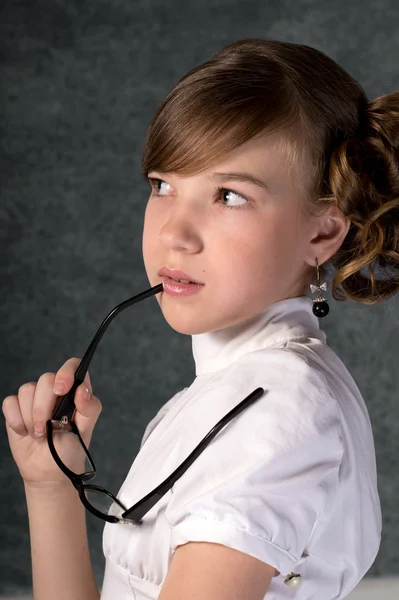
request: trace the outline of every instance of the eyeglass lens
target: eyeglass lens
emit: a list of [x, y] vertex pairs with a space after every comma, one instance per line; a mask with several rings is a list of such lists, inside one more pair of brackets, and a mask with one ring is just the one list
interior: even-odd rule
[[94, 478], [95, 472], [95, 468], [79, 439], [79, 438], [72, 430], [71, 424], [67, 423], [61, 428], [53, 426], [52, 436], [54, 448], [59, 458], [67, 469], [71, 471], [76, 475], [80, 475], [84, 473], [92, 473]]
[[[85, 481], [94, 478], [96, 471], [88, 453], [73, 429], [69, 422], [61, 428], [53, 427], [52, 432], [52, 438], [54, 449], [63, 465], [73, 473], [78, 476], [85, 474]], [[126, 511], [126, 507], [111, 494], [104, 489], [97, 486], [85, 484], [83, 488], [83, 492], [87, 500], [93, 508], [105, 515], [111, 515], [119, 517]]]

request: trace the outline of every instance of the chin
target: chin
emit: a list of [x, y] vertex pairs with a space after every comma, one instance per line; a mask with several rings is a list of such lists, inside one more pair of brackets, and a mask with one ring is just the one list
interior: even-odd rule
[[244, 321], [253, 316], [254, 312], [241, 305], [236, 306], [233, 302], [225, 304], [224, 311], [220, 308], [222, 301], [218, 302], [212, 302], [209, 307], [204, 306], [205, 302], [193, 302], [189, 297], [186, 304], [183, 298], [176, 301], [171, 297], [166, 294], [160, 294], [157, 298], [164, 318], [171, 328], [177, 332], [186, 335], [197, 335], [221, 330]]
[[184, 335], [190, 335], [190, 336], [208, 332], [209, 330], [205, 327], [198, 323], [193, 323], [190, 321], [184, 321], [184, 319], [178, 318], [173, 318], [167, 317], [164, 313], [164, 318], [171, 328], [177, 332]]
[[176, 305], [175, 306], [171, 306], [161, 298], [159, 303], [164, 318], [171, 328], [177, 332], [186, 335], [196, 335], [207, 332], [212, 330], [212, 324], [205, 319], [198, 318], [198, 312], [195, 310], [191, 311], [185, 310], [185, 307]]

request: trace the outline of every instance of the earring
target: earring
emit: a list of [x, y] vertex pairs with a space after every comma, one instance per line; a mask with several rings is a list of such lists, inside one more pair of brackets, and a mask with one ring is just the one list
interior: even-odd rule
[[317, 285], [310, 284], [311, 293], [317, 292], [317, 297], [313, 301], [313, 314], [320, 318], [326, 316], [329, 312], [329, 306], [326, 299], [321, 294], [321, 290], [327, 291], [327, 282], [320, 283], [320, 278], [319, 267], [317, 257], [316, 259], [317, 281]]

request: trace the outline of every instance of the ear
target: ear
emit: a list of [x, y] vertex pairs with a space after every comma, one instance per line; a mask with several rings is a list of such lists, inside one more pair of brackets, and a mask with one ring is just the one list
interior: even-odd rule
[[335, 254], [342, 244], [347, 234], [350, 227], [351, 221], [343, 215], [340, 209], [336, 206], [330, 206], [325, 210], [321, 216], [314, 217], [312, 236], [309, 243], [309, 251], [305, 259], [309, 265], [314, 266], [316, 256], [320, 266], [324, 263]]

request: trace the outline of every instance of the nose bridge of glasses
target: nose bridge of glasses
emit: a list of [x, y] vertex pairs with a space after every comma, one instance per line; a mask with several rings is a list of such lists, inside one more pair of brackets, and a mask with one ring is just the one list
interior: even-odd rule
[[69, 433], [73, 434], [74, 433], [72, 429], [71, 421], [65, 416], [64, 416], [60, 418], [62, 419], [57, 420], [57, 419], [52, 420], [52, 427], [53, 433]]

